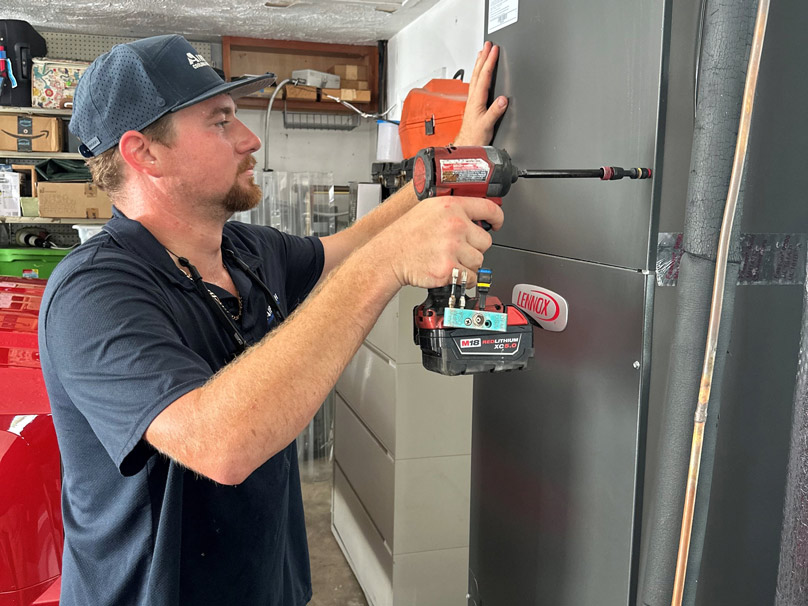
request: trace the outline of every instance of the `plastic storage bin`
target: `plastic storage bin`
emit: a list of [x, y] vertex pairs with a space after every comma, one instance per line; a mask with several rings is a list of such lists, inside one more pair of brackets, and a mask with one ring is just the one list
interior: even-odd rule
[[28, 248], [0, 248], [0, 275], [34, 278], [48, 278], [57, 264], [67, 254], [68, 250], [41, 249], [30, 247]]
[[72, 226], [78, 233], [81, 244], [82, 243], [86, 242], [89, 238], [101, 232], [103, 228], [103, 225], [77, 225]]

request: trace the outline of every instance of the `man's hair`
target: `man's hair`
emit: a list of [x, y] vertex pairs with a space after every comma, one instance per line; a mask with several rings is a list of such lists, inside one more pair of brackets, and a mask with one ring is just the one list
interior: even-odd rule
[[[85, 160], [91, 172], [93, 182], [101, 189], [105, 191], [113, 198], [120, 193], [123, 185], [123, 160], [117, 145], [96, 156]], [[174, 141], [175, 134], [173, 126], [172, 114], [168, 113], [146, 127], [140, 132], [153, 141], [165, 145], [171, 145]]]

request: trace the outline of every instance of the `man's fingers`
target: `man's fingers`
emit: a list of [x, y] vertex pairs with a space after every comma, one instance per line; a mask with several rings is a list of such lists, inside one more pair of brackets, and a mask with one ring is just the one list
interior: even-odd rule
[[482, 265], [484, 258], [483, 252], [471, 245], [468, 244], [461, 247], [458, 251], [458, 261], [466, 267], [469, 268], [474, 272]]
[[478, 251], [486, 251], [492, 244], [492, 237], [490, 233], [481, 227], [471, 230], [467, 235], [467, 242]]
[[507, 109], [509, 103], [507, 97], [503, 96], [499, 96], [494, 101], [490, 107], [486, 111], [485, 117], [486, 129], [491, 129], [493, 132], [493, 128], [496, 123], [504, 114]]
[[486, 41], [482, 50], [478, 52], [477, 58], [474, 66], [472, 72], [470, 83], [472, 86], [475, 84], [481, 70], [491, 50], [492, 42]]
[[481, 52], [477, 62], [470, 82], [469, 95], [469, 100], [484, 109], [486, 103], [493, 72], [497, 62], [499, 51], [499, 47], [486, 43], [486, 47]]
[[486, 221], [490, 224], [494, 230], [498, 230], [502, 226], [504, 219], [504, 215], [501, 208], [495, 203], [489, 199], [476, 197], [452, 196], [455, 203], [461, 204], [468, 218], [475, 222]]

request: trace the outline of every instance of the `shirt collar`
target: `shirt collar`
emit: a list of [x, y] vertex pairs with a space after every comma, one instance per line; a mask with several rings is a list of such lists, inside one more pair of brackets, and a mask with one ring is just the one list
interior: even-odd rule
[[[187, 277], [174, 263], [166, 248], [138, 221], [130, 219], [119, 209], [113, 205], [112, 210], [112, 217], [103, 228], [120, 246], [136, 255], [149, 265], [181, 285], [185, 288], [194, 288], [193, 284]], [[259, 257], [250, 253], [224, 233], [222, 237], [222, 248], [232, 249], [253, 271], [257, 271], [261, 261]]]

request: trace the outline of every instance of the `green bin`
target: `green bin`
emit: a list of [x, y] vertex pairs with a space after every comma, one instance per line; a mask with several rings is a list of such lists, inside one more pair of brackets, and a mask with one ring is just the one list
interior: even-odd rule
[[19, 248], [0, 248], [0, 275], [35, 278], [48, 278], [57, 264], [70, 250], [43, 249], [31, 247]]

